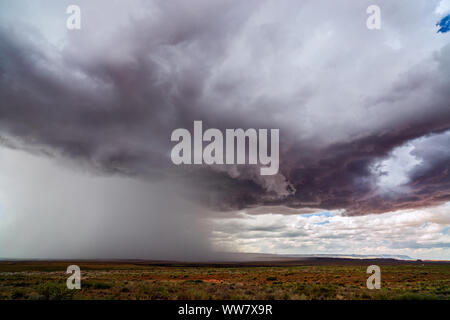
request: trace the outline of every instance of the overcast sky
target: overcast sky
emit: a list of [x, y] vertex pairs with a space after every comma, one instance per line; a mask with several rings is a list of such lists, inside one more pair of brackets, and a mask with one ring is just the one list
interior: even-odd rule
[[[65, 258], [70, 257], [176, 259], [210, 259], [217, 250], [276, 253], [403, 254], [418, 258], [450, 259], [450, 41], [450, 33], [439, 32], [436, 24], [450, 13], [450, 0], [303, 1], [229, 0], [159, 1], [93, 1], [3, 0], [0, 5], [0, 257]], [[260, 176], [258, 166], [174, 166], [170, 160], [170, 133], [178, 127], [192, 130], [193, 120], [202, 120], [205, 128], [280, 128], [280, 172], [274, 176]], [[81, 30], [66, 30], [67, 5], [76, 3], [81, 9]], [[366, 8], [373, 3], [381, 7], [381, 30], [368, 30]]]

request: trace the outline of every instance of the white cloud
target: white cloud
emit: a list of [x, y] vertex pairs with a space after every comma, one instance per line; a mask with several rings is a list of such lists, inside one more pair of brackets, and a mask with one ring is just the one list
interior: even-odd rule
[[394, 149], [389, 158], [383, 160], [374, 166], [380, 175], [378, 179], [378, 185], [385, 193], [393, 190], [399, 190], [401, 186], [409, 182], [409, 172], [422, 161], [410, 153], [415, 149], [413, 145], [410, 144]]
[[382, 214], [361, 216], [344, 216], [338, 211], [313, 215], [293, 215], [267, 214], [252, 216], [241, 211], [236, 218], [214, 220], [215, 230], [213, 234], [213, 241], [216, 247], [223, 250], [251, 252], [291, 254], [365, 254], [369, 255], [382, 254], [407, 255], [413, 258], [444, 259], [450, 259], [450, 235], [442, 230], [450, 225], [450, 202], [439, 207], [416, 210], [407, 210]]
[[441, 0], [438, 6], [435, 11], [437, 14], [441, 15], [448, 14], [446, 13], [450, 12], [450, 0]]

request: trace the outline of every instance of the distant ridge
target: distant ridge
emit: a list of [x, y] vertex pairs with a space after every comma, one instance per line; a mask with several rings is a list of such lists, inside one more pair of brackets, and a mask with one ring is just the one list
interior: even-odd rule
[[220, 258], [225, 260], [250, 261], [264, 261], [300, 259], [319, 258], [327, 258], [350, 259], [390, 259], [412, 261], [419, 260], [410, 257], [406, 255], [394, 255], [390, 254], [372, 255], [350, 254], [278, 254], [256, 253], [243, 253], [231, 252], [227, 253], [223, 252], [218, 254]]
[[103, 263], [135, 263], [139, 264], [143, 263], [158, 264], [189, 263], [277, 263], [291, 263], [295, 262], [302, 263], [333, 261], [346, 261], [349, 263], [361, 261], [371, 261], [409, 263], [450, 263], [450, 260], [440, 259], [418, 259], [412, 258], [406, 255], [396, 255], [388, 254], [372, 255], [350, 254], [280, 254], [258, 253], [226, 252], [218, 252], [210, 256], [200, 259], [176, 259], [144, 258], [140, 257], [136, 258], [64, 258], [57, 259], [53, 258], [8, 258], [0, 257], [0, 262], [71, 262]]
[[291, 255], [289, 256], [295, 257], [299, 257], [303, 256], [314, 257], [336, 258], [344, 258], [365, 259], [377, 259], [381, 258], [386, 259], [409, 260], [417, 260], [406, 255], [393, 255], [389, 254], [373, 255], [366, 255], [352, 254], [348, 255], [344, 254], [315, 254], [313, 255]]

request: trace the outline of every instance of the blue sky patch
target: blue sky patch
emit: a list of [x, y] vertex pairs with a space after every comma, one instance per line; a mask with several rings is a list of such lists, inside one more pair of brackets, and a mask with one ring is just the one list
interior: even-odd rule
[[449, 234], [450, 227], [447, 227], [445, 228], [440, 232], [445, 235], [448, 234]]
[[439, 27], [438, 33], [445, 33], [449, 31], [450, 31], [450, 15], [447, 15], [439, 21], [439, 22], [435, 25]]
[[428, 226], [429, 224], [429, 222], [427, 221], [425, 222], [419, 227], [423, 229], [424, 228]]
[[321, 217], [331, 217], [333, 216], [330, 212], [326, 211], [323, 212], [311, 214], [309, 214], [301, 215], [307, 218], [314, 217], [314, 216]]

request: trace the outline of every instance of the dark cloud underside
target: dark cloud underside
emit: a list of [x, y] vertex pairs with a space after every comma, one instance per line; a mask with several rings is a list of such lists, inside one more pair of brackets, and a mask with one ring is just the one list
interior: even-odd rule
[[[404, 48], [397, 51], [383, 45], [391, 35], [422, 30], [415, 23], [426, 2], [418, 1], [419, 5], [386, 24], [385, 30], [376, 35], [368, 33], [364, 26], [366, 2], [356, 5], [327, 3], [326, 11], [335, 12], [321, 21], [314, 20], [310, 13], [323, 10], [321, 0], [317, 4], [292, 1], [276, 6], [273, 2], [243, 1], [145, 2], [133, 1], [128, 9], [136, 7], [141, 14], [131, 11], [128, 18], [114, 25], [121, 6], [110, 12], [110, 20], [103, 20], [101, 6], [82, 2], [87, 8], [82, 31], [68, 34], [62, 48], [50, 43], [37, 29], [21, 26], [0, 28], [0, 136], [4, 144], [79, 161], [104, 172], [138, 176], [147, 179], [166, 179], [186, 182], [191, 186], [186, 194], [216, 209], [227, 210], [264, 205], [281, 205], [298, 208], [346, 209], [349, 214], [362, 214], [436, 205], [450, 200], [449, 137], [443, 133], [450, 129], [450, 46], [444, 44], [417, 61], [411, 58], [419, 45], [404, 39]], [[170, 133], [177, 128], [192, 128], [193, 120], [203, 120], [204, 127], [229, 128], [280, 128], [280, 175], [262, 178], [254, 167], [174, 167], [170, 161]], [[388, 157], [392, 150], [416, 139], [435, 135], [436, 149], [419, 146], [414, 154], [424, 161], [409, 174], [408, 192], [388, 195], [378, 192], [377, 178], [372, 169], [376, 163]], [[409, 26], [396, 25], [398, 19]], [[393, 4], [386, 4], [386, 8], [395, 9]], [[393, 16], [387, 10], [386, 19]]]

